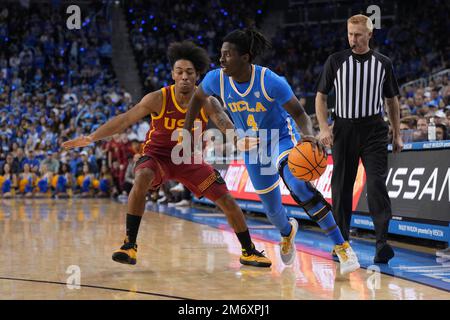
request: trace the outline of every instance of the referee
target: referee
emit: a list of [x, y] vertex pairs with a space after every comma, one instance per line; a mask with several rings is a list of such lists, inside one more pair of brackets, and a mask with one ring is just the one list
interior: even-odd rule
[[[375, 263], [387, 263], [394, 255], [394, 251], [387, 242], [388, 227], [391, 216], [391, 205], [385, 183], [387, 175], [387, 152], [389, 126], [382, 118], [383, 98], [392, 127], [393, 139], [393, 152], [400, 152], [403, 146], [399, 128], [399, 105], [397, 97], [399, 93], [398, 85], [393, 72], [392, 64], [389, 58], [369, 48], [369, 41], [372, 36], [373, 25], [370, 19], [363, 15], [356, 15], [347, 20], [348, 41], [351, 48], [330, 55], [325, 63], [324, 68], [318, 82], [316, 100], [316, 113], [320, 128], [319, 139], [324, 145], [332, 147], [334, 167], [332, 179], [332, 191], [333, 209], [336, 221], [345, 239], [348, 241], [352, 210], [353, 189], [358, 167], [359, 159], [361, 159], [366, 171], [367, 183], [368, 205], [374, 224], [376, 236], [376, 246]], [[328, 127], [327, 96], [334, 86], [336, 96], [333, 130]]]

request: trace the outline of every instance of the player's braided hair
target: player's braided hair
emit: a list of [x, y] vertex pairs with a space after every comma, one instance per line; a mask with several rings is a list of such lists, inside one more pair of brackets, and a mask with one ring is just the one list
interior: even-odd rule
[[247, 28], [243, 30], [235, 30], [231, 32], [224, 37], [223, 42], [233, 43], [236, 47], [238, 51], [241, 55], [249, 53], [250, 58], [250, 62], [256, 57], [263, 53], [266, 49], [271, 47], [270, 41], [266, 39], [264, 35], [255, 29], [253, 28]]
[[184, 41], [182, 42], [174, 42], [170, 44], [168, 48], [167, 55], [172, 68], [173, 68], [176, 61], [181, 60], [181, 59], [191, 61], [196, 71], [201, 74], [205, 73], [208, 69], [210, 63], [210, 59], [206, 50], [198, 46], [194, 43], [190, 41]]

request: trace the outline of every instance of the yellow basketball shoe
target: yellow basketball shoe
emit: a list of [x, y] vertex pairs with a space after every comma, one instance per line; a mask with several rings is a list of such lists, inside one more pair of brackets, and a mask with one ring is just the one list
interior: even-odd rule
[[252, 244], [252, 249], [248, 251], [244, 249], [242, 249], [242, 254], [240, 257], [240, 263], [244, 265], [249, 265], [257, 267], [270, 267], [272, 263], [271, 262], [263, 253], [265, 252], [263, 251], [259, 252], [261, 251], [256, 250], [256, 249], [253, 243]]
[[135, 265], [137, 260], [137, 244], [133, 243], [130, 243], [127, 237], [124, 241], [124, 243], [121, 247], [121, 248], [113, 252], [112, 258], [113, 260], [120, 263], [127, 264]]
[[291, 231], [289, 235], [290, 236], [282, 237], [282, 240], [280, 244], [280, 255], [282, 260], [285, 265], [291, 265], [295, 262], [296, 254], [295, 237], [298, 230], [298, 223], [296, 219], [294, 218], [290, 218], [289, 221], [292, 227]]
[[340, 263], [340, 271], [341, 275], [345, 275], [346, 274], [354, 271], [360, 268], [360, 265], [357, 257], [355, 253], [351, 247], [348, 241], [347, 241], [340, 245], [335, 245], [334, 250], [339, 259]]

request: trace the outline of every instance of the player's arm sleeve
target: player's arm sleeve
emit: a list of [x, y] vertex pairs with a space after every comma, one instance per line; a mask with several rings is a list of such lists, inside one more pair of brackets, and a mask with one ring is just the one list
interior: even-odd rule
[[200, 86], [205, 94], [209, 96], [214, 95], [220, 96], [220, 69], [216, 69], [207, 73], [201, 83]]
[[399, 95], [399, 89], [397, 81], [394, 74], [392, 63], [389, 60], [386, 65], [386, 74], [384, 83], [383, 88], [383, 96], [386, 98], [392, 98]]
[[324, 65], [323, 69], [316, 85], [317, 89], [316, 91], [326, 95], [332, 90], [332, 88], [334, 80], [334, 73], [332, 69], [332, 58], [333, 57], [329, 56]]
[[288, 83], [284, 78], [269, 70], [267, 70], [264, 80], [264, 84], [266, 89], [269, 96], [270, 97], [278, 102], [283, 105], [289, 101], [294, 95], [293, 91]]

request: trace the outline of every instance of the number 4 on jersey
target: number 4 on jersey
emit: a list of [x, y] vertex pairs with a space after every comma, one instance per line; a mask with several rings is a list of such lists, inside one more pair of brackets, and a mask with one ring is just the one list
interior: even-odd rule
[[249, 114], [247, 120], [247, 126], [252, 128], [253, 131], [258, 131], [257, 123], [256, 122], [253, 115], [251, 114]]

